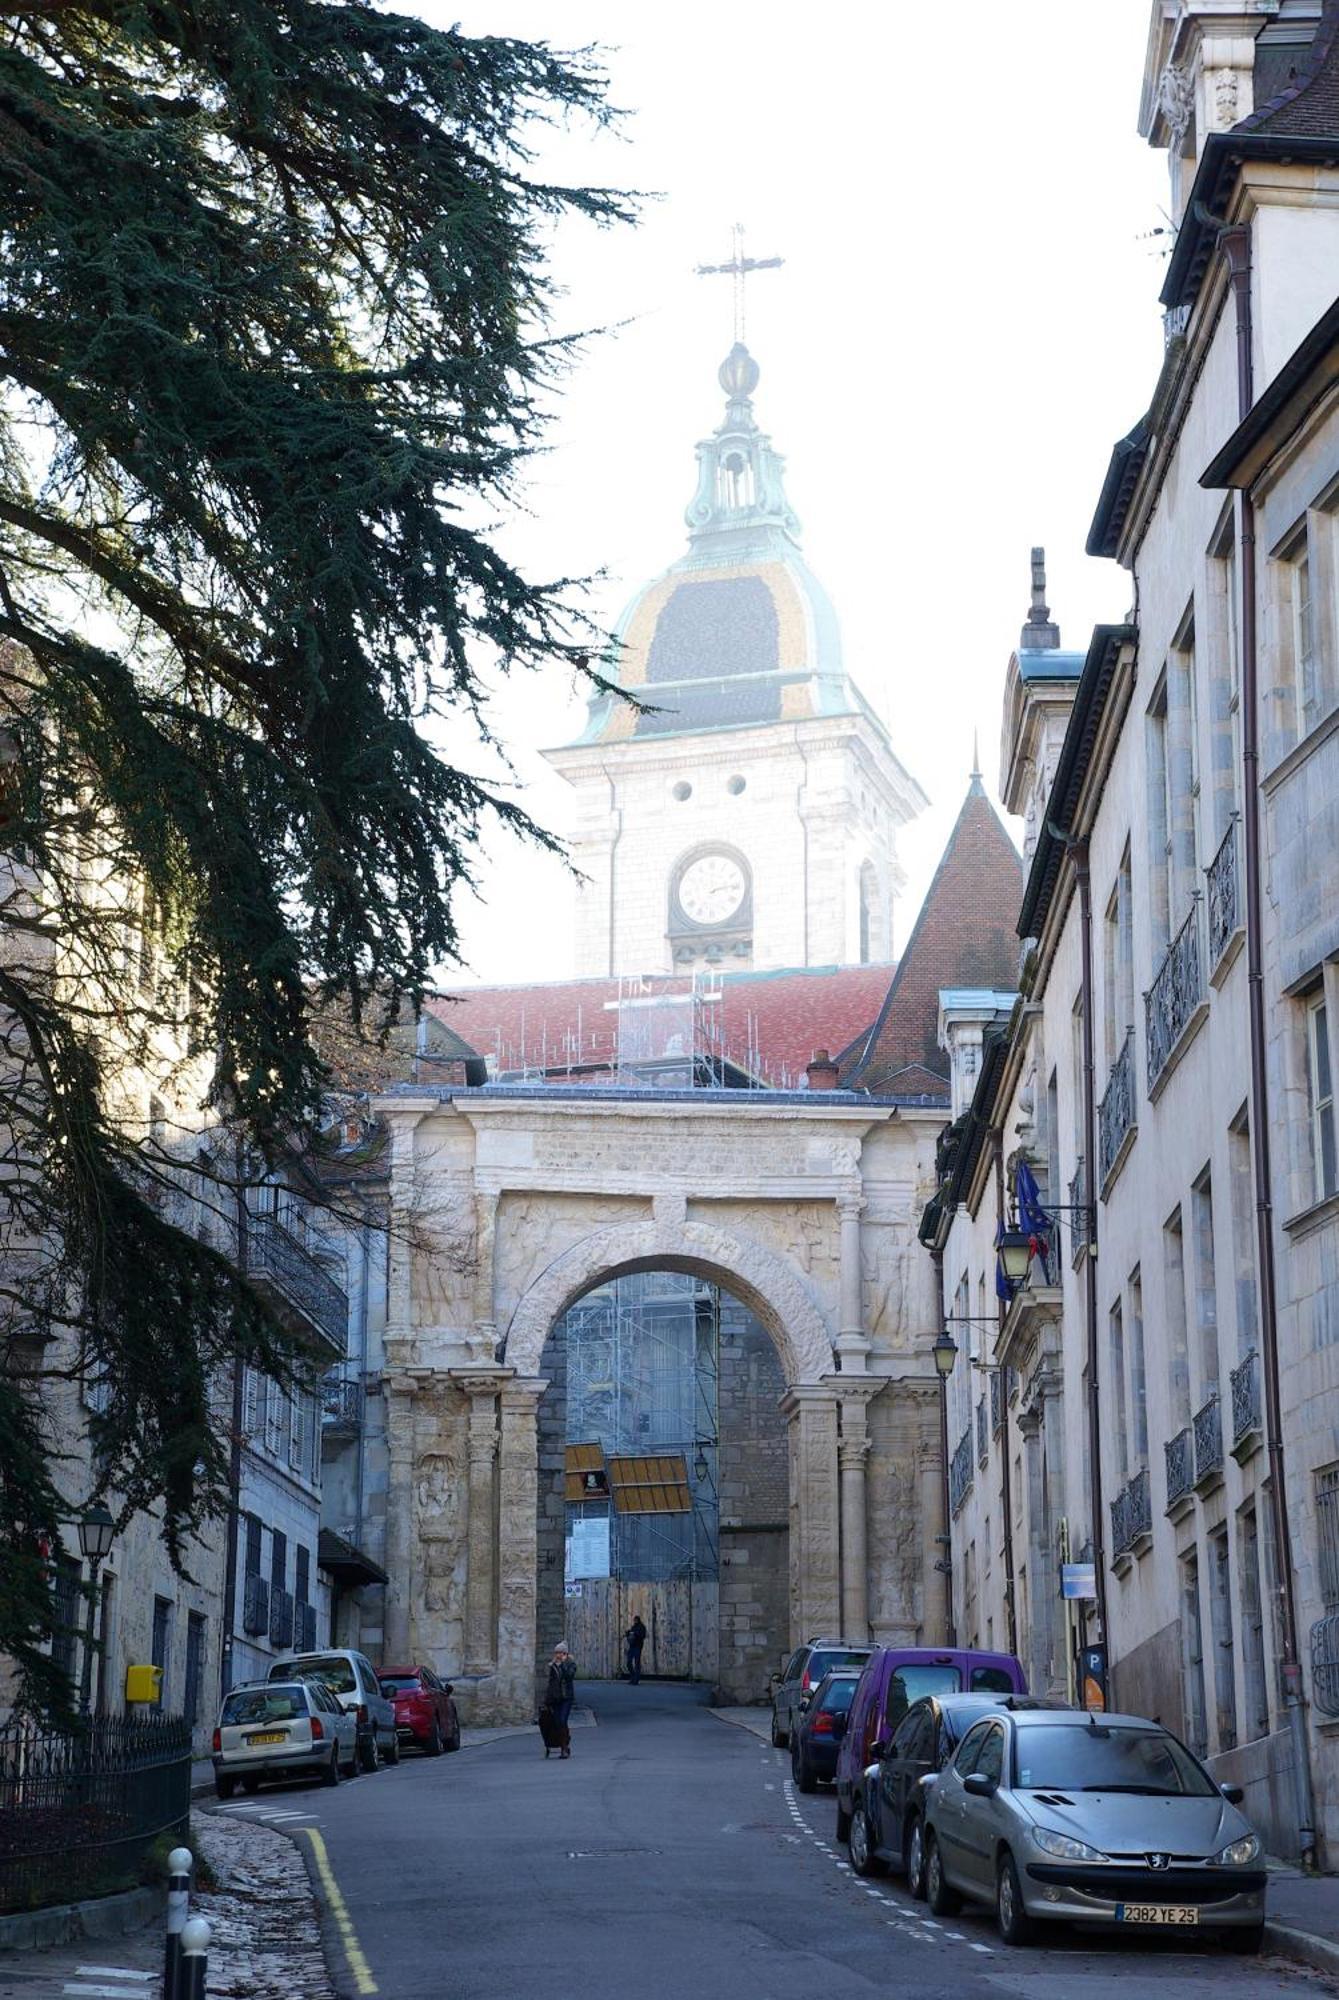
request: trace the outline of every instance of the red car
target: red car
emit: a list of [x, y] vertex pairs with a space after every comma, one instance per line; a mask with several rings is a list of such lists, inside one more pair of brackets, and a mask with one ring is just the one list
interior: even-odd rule
[[382, 1694], [393, 1703], [398, 1741], [401, 1745], [414, 1744], [433, 1757], [460, 1748], [460, 1722], [454, 1701], [452, 1683], [442, 1681], [429, 1669], [422, 1666], [378, 1670], [378, 1678]]

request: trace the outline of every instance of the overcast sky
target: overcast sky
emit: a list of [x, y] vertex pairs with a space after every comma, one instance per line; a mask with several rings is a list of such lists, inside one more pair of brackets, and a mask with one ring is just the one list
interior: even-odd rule
[[[1050, 601], [1066, 646], [1082, 648], [1093, 623], [1126, 614], [1129, 576], [1082, 553], [1110, 448], [1145, 409], [1160, 359], [1166, 165], [1135, 133], [1149, 0], [930, 0], [877, 7], [837, 0], [822, 9], [744, 1], [489, 0], [487, 7], [422, 0], [421, 12], [445, 26], [606, 48], [612, 100], [629, 112], [618, 137], [555, 134], [537, 162], [543, 173], [657, 191], [638, 229], [607, 232], [568, 222], [554, 244], [561, 330], [624, 324], [589, 345], [565, 384], [546, 453], [528, 482], [529, 517], [508, 527], [506, 548], [536, 577], [606, 571], [591, 608], [610, 624], [631, 592], [683, 552], [696, 440], [716, 426], [724, 405], [715, 372], [732, 339], [729, 281], [694, 277], [695, 264], [727, 258], [731, 224], [745, 223], [749, 253], [786, 260], [749, 284], [747, 340], [763, 371], [754, 410], [784, 456], [806, 556], [836, 604], [848, 668], [887, 721], [896, 750], [932, 803], [902, 840], [911, 885], [895, 916], [900, 950], [963, 796], [978, 728], [985, 782], [997, 792], [1002, 677], [1027, 606], [1029, 546], [1046, 545]], [[478, 900], [459, 909], [471, 977], [492, 982], [571, 976], [571, 888], [560, 865], [492, 834]], [[493, 722], [512, 752], [528, 810], [559, 835], [570, 827], [570, 794], [537, 753], [578, 733], [585, 704], [563, 675], [527, 678], [498, 697]]]

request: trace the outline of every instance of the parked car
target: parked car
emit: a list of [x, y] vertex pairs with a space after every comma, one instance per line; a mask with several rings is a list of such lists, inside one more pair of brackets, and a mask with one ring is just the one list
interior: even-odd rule
[[262, 1779], [315, 1773], [333, 1787], [343, 1775], [356, 1776], [358, 1767], [356, 1722], [322, 1681], [302, 1679], [241, 1684], [225, 1695], [211, 1742], [216, 1794], [221, 1800], [231, 1798], [238, 1783], [249, 1793], [255, 1793]]
[[967, 1692], [1027, 1694], [1027, 1685], [1022, 1666], [1013, 1655], [967, 1649], [940, 1649], [883, 1647], [872, 1650], [857, 1690], [837, 1765], [837, 1838], [847, 1839], [855, 1795], [864, 1771], [872, 1761], [875, 1741], [889, 1742], [913, 1702], [927, 1695]]
[[381, 1669], [378, 1676], [381, 1691], [392, 1703], [400, 1745], [413, 1744], [432, 1756], [460, 1749], [460, 1722], [454, 1701], [452, 1683], [443, 1682], [424, 1665], [403, 1668]]
[[925, 1837], [926, 1890], [935, 1915], [954, 1915], [964, 1898], [994, 1906], [1001, 1935], [1009, 1945], [1026, 1943], [1039, 1922], [1072, 1921], [1129, 1929], [1214, 1930], [1234, 1951], [1258, 1952], [1264, 1928], [1266, 1874], [1260, 1841], [1238, 1808], [1240, 1787], [1218, 1786], [1182, 1742], [1156, 1722], [1124, 1714], [1091, 1715], [1040, 1709], [994, 1711], [971, 1727], [928, 1795]]
[[802, 1697], [790, 1734], [791, 1765], [794, 1781], [800, 1792], [813, 1793], [820, 1781], [831, 1781], [835, 1774], [837, 1755], [860, 1674], [857, 1668], [838, 1669], [827, 1672], [809, 1696]]
[[787, 1747], [801, 1698], [810, 1694], [826, 1673], [835, 1668], [848, 1667], [863, 1668], [872, 1651], [869, 1645], [850, 1645], [840, 1639], [816, 1637], [797, 1649], [771, 1679], [772, 1699], [771, 1739], [775, 1748]]
[[270, 1669], [268, 1680], [319, 1679], [326, 1683], [344, 1708], [356, 1717], [359, 1761], [363, 1771], [374, 1771], [383, 1757], [390, 1764], [399, 1763], [399, 1739], [393, 1705], [381, 1691], [376, 1671], [363, 1653], [349, 1649], [333, 1649], [328, 1652], [299, 1654], [277, 1662]]
[[929, 1695], [912, 1704], [888, 1743], [875, 1739], [872, 1759], [856, 1783], [846, 1836], [853, 1870], [864, 1877], [889, 1867], [904, 1871], [912, 1896], [924, 1896], [924, 1818], [929, 1786], [955, 1751], [964, 1732], [990, 1708], [1030, 1701], [1029, 1697], [978, 1693]]

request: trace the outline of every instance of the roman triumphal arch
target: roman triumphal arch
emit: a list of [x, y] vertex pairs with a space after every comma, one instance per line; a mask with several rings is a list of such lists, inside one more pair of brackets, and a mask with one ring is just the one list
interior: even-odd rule
[[[719, 1500], [721, 1600], [743, 1641], [721, 1657], [720, 1682], [727, 1699], [757, 1698], [759, 1652], [819, 1631], [911, 1643], [936, 1640], [939, 1593], [930, 1588], [943, 1491], [936, 1383], [929, 1349], [937, 1327], [928, 1260], [916, 1254], [915, 1221], [932, 1178], [942, 1108], [848, 1094], [508, 1086], [435, 1090], [413, 1085], [377, 1101], [392, 1141], [390, 1272], [386, 1339], [387, 1539], [386, 1657], [425, 1659], [451, 1674], [475, 1721], [530, 1717], [538, 1648], [548, 1646], [561, 1584], [564, 1457], [556, 1400], [564, 1394], [562, 1330], [573, 1307], [634, 1274], [683, 1274], [735, 1306], [721, 1350], [722, 1458]], [[780, 1561], [779, 1598], [765, 1580]]]

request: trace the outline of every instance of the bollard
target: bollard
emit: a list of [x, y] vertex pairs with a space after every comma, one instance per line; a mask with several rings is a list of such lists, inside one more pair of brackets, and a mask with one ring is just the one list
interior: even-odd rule
[[181, 1935], [181, 2000], [206, 2000], [207, 1983], [207, 1956], [211, 1933], [209, 1924], [204, 1918], [196, 1916], [187, 1921]]
[[189, 1849], [178, 1847], [172, 1850], [168, 1858], [167, 1928], [163, 1979], [162, 2000], [180, 2000], [180, 1944], [181, 1932], [188, 1919], [193, 1855]]

